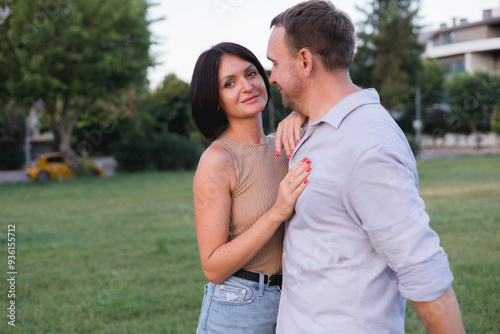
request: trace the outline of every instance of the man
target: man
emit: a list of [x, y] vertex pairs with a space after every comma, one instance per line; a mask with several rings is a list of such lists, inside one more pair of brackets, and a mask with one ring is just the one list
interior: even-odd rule
[[377, 92], [372, 89], [362, 90], [351, 82], [348, 70], [354, 56], [355, 42], [354, 26], [346, 14], [338, 10], [329, 1], [314, 0], [301, 3], [278, 15], [271, 23], [272, 31], [268, 46], [268, 58], [274, 63], [270, 80], [281, 92], [284, 105], [310, 118], [290, 158], [290, 167], [307, 156], [315, 167], [308, 178], [310, 183], [296, 203], [296, 213], [287, 223], [283, 257], [284, 282], [279, 311], [277, 332], [288, 334], [301, 333], [403, 333], [406, 298], [410, 300], [429, 333], [464, 333], [459, 306], [451, 286], [453, 279], [446, 254], [440, 246], [438, 236], [429, 226], [429, 218], [418, 192], [418, 177], [414, 158], [404, 134], [380, 103]]

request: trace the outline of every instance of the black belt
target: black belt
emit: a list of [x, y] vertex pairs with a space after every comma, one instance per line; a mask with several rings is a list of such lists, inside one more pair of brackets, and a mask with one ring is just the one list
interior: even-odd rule
[[[249, 271], [244, 269], [240, 269], [240, 270], [233, 274], [232, 276], [234, 276], [245, 279], [250, 280], [255, 282], [259, 282], [260, 278], [260, 273]], [[269, 281], [269, 286], [274, 286], [278, 285], [281, 286], [282, 284], [282, 274], [268, 275], [264, 274], [264, 284], [268, 284]]]

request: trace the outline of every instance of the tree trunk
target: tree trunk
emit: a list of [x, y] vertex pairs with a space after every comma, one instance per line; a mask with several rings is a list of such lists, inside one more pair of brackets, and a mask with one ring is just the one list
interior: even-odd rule
[[[78, 164], [78, 157], [75, 151], [71, 147], [71, 138], [75, 123], [81, 113], [81, 109], [75, 110], [73, 116], [69, 119], [69, 114], [68, 116], [70, 102], [68, 98], [58, 103], [58, 98], [55, 98], [45, 103], [46, 108], [50, 115], [50, 122], [52, 129], [56, 130], [60, 137], [59, 150], [64, 156], [65, 162], [72, 168], [76, 168]], [[58, 104], [60, 109], [58, 111]]]
[[78, 157], [75, 151], [71, 147], [71, 141], [72, 129], [65, 129], [59, 126], [57, 129], [60, 137], [59, 150], [64, 156], [65, 161], [71, 168], [76, 169], [78, 164]]
[[481, 148], [481, 144], [482, 140], [480, 133], [477, 131], [477, 127], [476, 123], [472, 123], [471, 125], [473, 135], [474, 133], [476, 144], [476, 148]]

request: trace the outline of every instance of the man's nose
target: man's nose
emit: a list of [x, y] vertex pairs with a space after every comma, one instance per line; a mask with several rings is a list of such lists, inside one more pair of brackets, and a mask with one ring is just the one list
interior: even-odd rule
[[274, 67], [271, 71], [271, 74], [269, 79], [270, 83], [271, 84], [276, 85], [274, 70]]

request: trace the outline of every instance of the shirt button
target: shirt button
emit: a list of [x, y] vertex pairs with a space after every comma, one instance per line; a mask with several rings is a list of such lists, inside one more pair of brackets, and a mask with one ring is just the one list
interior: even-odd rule
[[295, 158], [292, 158], [291, 162], [294, 163], [295, 163]]
[[282, 257], [284, 259], [285, 259], [287, 254], [285, 253], [287, 252], [283, 252]]
[[246, 294], [246, 290], [242, 290], [242, 294]]
[[222, 285], [221, 284], [220, 289], [224, 289], [224, 285]]

